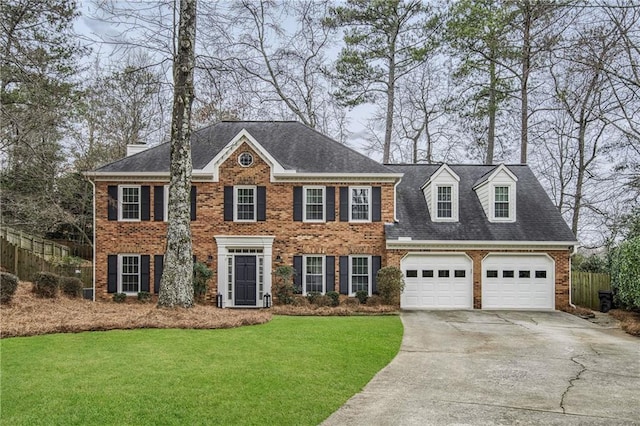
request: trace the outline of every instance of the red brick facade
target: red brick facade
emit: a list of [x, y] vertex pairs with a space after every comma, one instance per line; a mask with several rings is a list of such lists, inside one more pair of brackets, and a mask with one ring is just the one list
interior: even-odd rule
[[[391, 265], [400, 267], [401, 260], [410, 250], [386, 249], [384, 224], [394, 222], [395, 180], [392, 175], [368, 181], [356, 175], [351, 177], [316, 180], [308, 177], [296, 180], [273, 179], [271, 167], [249, 144], [243, 142], [219, 167], [218, 182], [198, 177], [192, 181], [197, 190], [196, 202], [197, 210], [196, 220], [191, 222], [194, 256], [220, 274], [216, 236], [274, 236], [270, 266], [265, 264], [265, 273], [269, 273], [280, 265], [293, 265], [294, 256], [316, 254], [335, 256], [335, 288], [326, 290], [339, 290], [339, 256], [358, 255], [381, 256], [381, 266]], [[110, 299], [107, 288], [109, 255], [130, 254], [149, 255], [153, 261], [154, 255], [162, 255], [165, 250], [166, 222], [155, 220], [153, 208], [150, 213], [150, 220], [127, 222], [108, 219], [109, 187], [123, 184], [151, 186], [150, 205], [154, 206], [154, 187], [168, 184], [168, 179], [145, 179], [107, 180], [103, 178], [96, 180], [96, 224], [95, 293], [97, 299]], [[236, 185], [252, 185], [266, 187], [266, 220], [251, 222], [224, 221], [224, 188]], [[381, 187], [381, 221], [358, 223], [340, 221], [339, 188], [350, 186]], [[317, 186], [335, 187], [335, 221], [312, 223], [294, 220], [294, 186]], [[535, 253], [546, 253], [555, 260], [555, 308], [560, 309], [569, 305], [569, 250], [535, 251]], [[504, 252], [515, 253], [532, 252], [523, 250], [465, 250], [448, 250], [454, 253], [463, 252], [473, 260], [473, 307], [482, 309], [481, 272], [482, 259], [489, 253]], [[238, 153], [251, 152], [255, 161], [249, 168], [238, 164]], [[207, 299], [214, 300], [219, 291], [216, 277], [211, 282]], [[151, 289], [153, 294], [154, 262], [150, 261]], [[411, 252], [429, 252], [429, 250], [411, 250]], [[423, 195], [416, 190], [416, 196]]]

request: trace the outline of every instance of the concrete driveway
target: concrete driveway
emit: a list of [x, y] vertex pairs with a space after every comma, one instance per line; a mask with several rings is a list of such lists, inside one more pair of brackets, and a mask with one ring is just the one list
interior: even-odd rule
[[405, 328], [401, 349], [396, 358], [373, 378], [364, 389], [325, 421], [323, 425], [489, 425], [536, 424], [553, 425], [640, 424], [640, 340], [617, 329], [603, 327], [562, 312], [460, 311], [410, 311], [400, 314]]

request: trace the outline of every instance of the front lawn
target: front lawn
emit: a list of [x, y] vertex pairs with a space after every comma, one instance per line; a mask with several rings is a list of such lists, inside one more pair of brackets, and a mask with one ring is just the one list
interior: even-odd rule
[[205, 330], [149, 329], [50, 335], [1, 340], [0, 421], [4, 424], [137, 424], [225, 424], [241, 424], [314, 425], [320, 423], [362, 387], [395, 356], [401, 343], [402, 325], [398, 316], [367, 316], [363, 317], [276, 317], [266, 324], [233, 329]]

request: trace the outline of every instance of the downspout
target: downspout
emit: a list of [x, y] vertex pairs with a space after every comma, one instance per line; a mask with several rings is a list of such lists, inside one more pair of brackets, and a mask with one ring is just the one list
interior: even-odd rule
[[403, 178], [399, 178], [399, 179], [394, 185], [394, 211], [393, 218], [395, 223], [399, 222], [397, 216], [397, 188], [400, 183], [401, 183], [402, 179]]
[[569, 262], [569, 304], [571, 307], [575, 309], [577, 307], [572, 302], [572, 262], [571, 260], [572, 256], [576, 254], [577, 250], [577, 246], [573, 245], [575, 246], [572, 246], [572, 251], [570, 255]]
[[93, 198], [92, 202], [93, 214], [93, 232], [92, 241], [93, 239], [92, 250], [93, 254], [92, 267], [93, 270], [92, 275], [93, 294], [92, 301], [95, 302], [96, 300], [96, 247], [96, 188], [94, 180], [89, 179], [93, 189]]

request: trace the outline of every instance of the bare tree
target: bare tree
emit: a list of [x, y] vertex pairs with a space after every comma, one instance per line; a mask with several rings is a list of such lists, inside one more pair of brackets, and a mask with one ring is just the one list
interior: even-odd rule
[[169, 307], [193, 307], [193, 264], [190, 222], [190, 199], [192, 164], [190, 143], [191, 129], [191, 110], [194, 94], [195, 45], [196, 39], [196, 0], [180, 0], [180, 7], [177, 43], [177, 51], [173, 67], [174, 73], [174, 96], [171, 129], [171, 163], [170, 168], [171, 176], [169, 188], [167, 246], [164, 258], [164, 267], [160, 285], [158, 306]]

